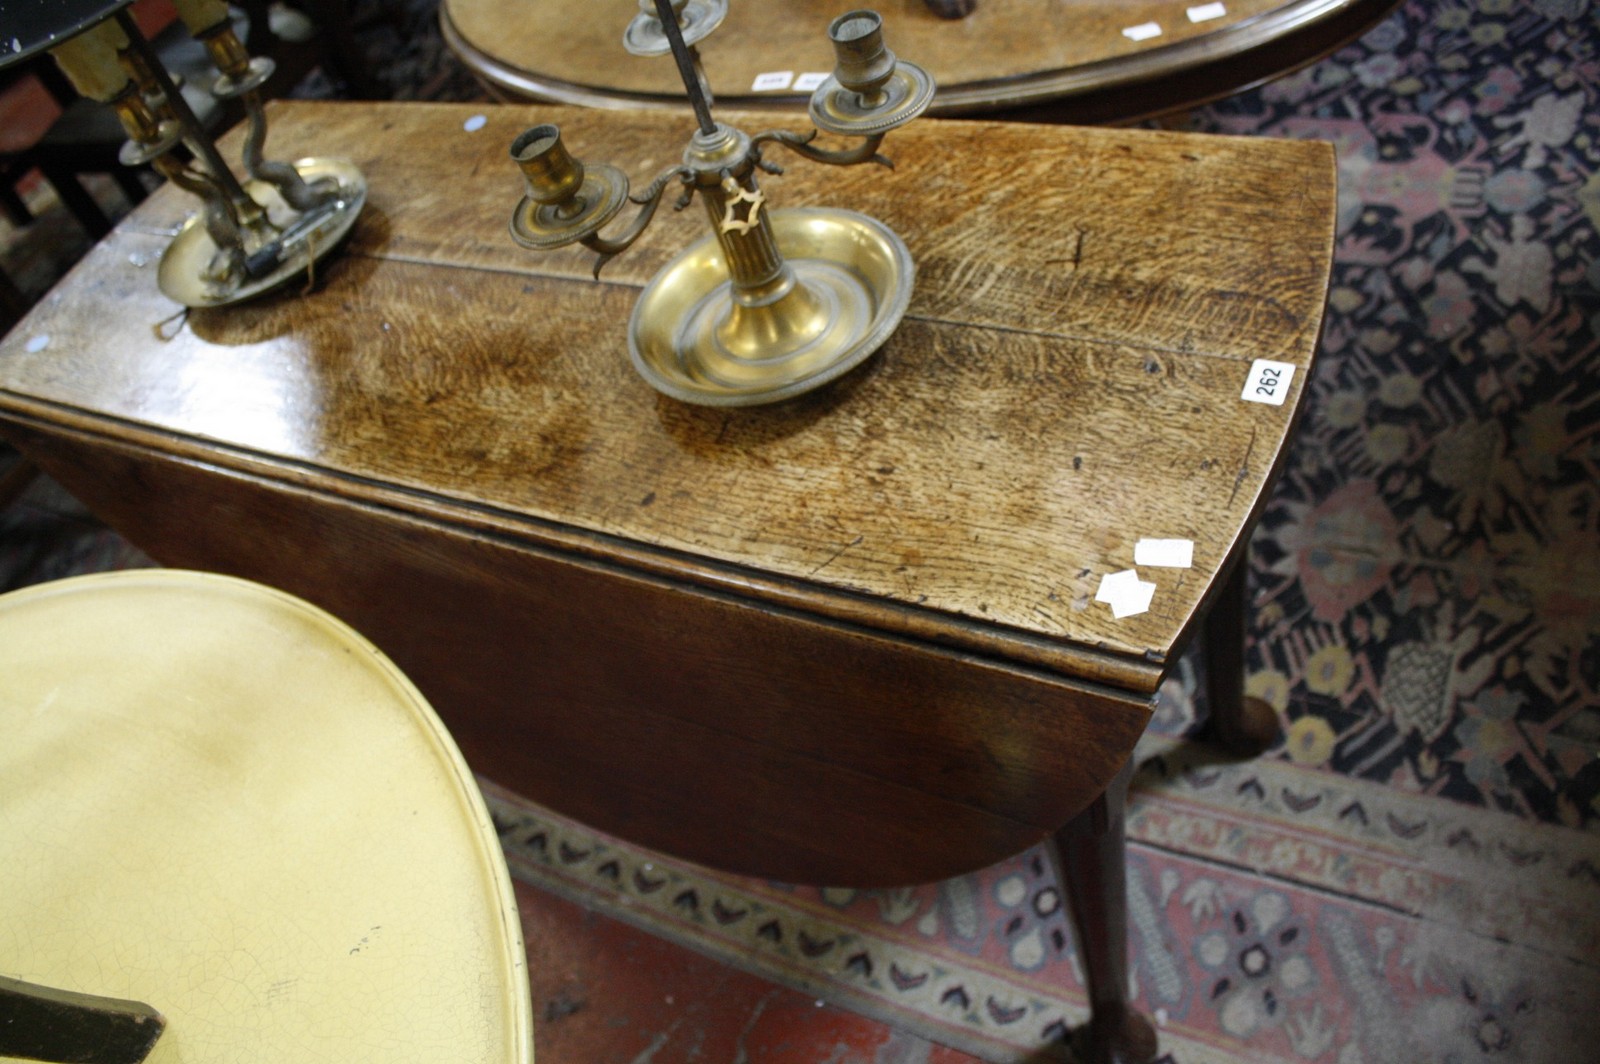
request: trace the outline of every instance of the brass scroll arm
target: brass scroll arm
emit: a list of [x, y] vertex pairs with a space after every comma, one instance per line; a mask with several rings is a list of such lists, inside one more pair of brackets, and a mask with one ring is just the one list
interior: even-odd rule
[[831, 150], [815, 147], [812, 143], [818, 134], [816, 130], [800, 133], [790, 131], [774, 130], [760, 133], [751, 138], [756, 165], [769, 172], [782, 173], [782, 168], [761, 159], [761, 148], [764, 143], [778, 144], [810, 160], [831, 165], [847, 166], [870, 162], [893, 169], [893, 161], [876, 151], [886, 134], [879, 133], [864, 137], [861, 143], [852, 148], [840, 150]]
[[695, 188], [694, 175], [688, 168], [680, 165], [668, 168], [661, 172], [642, 193], [629, 195], [629, 201], [642, 206], [633, 219], [623, 231], [614, 237], [602, 237], [597, 231], [581, 238], [580, 243], [599, 254], [593, 266], [593, 275], [598, 281], [601, 270], [610, 260], [628, 249], [650, 224], [669, 183], [676, 177], [685, 187], [674, 209], [683, 211], [691, 202]]

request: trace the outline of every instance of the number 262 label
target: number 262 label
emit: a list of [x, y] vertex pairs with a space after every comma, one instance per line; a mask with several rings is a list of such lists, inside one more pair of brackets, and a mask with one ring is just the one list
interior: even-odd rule
[[1257, 358], [1252, 365], [1241, 396], [1243, 400], [1278, 406], [1284, 404], [1290, 389], [1290, 383], [1297, 368], [1293, 364]]

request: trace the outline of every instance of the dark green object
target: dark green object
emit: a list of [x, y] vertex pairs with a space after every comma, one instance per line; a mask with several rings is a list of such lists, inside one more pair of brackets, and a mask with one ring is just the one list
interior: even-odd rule
[[164, 1030], [165, 1022], [159, 1012], [144, 1003], [97, 996], [41, 986], [0, 976], [0, 1056], [69, 1064], [138, 1064], [149, 1054]]

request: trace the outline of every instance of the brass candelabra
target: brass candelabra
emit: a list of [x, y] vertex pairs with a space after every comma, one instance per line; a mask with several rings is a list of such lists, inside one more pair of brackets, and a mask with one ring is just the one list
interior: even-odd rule
[[245, 180], [236, 177], [127, 11], [126, 0], [113, 0], [72, 29], [73, 35], [49, 50], [81, 94], [113, 106], [130, 138], [118, 156], [125, 165], [149, 164], [174, 184], [199, 197], [203, 208], [172, 239], [161, 260], [157, 282], [165, 295], [189, 307], [230, 305], [259, 295], [307, 272], [342, 240], [365, 203], [366, 182], [359, 170], [344, 159], [310, 158], [288, 163], [264, 158], [267, 125], [261, 90], [275, 69], [270, 58], [250, 56], [238, 37], [224, 0], [175, 0], [175, 6], [189, 31], [203, 43], [220, 76], [210, 90], [219, 100], [239, 100], [249, 122], [242, 152]]
[[[578, 243], [598, 253], [594, 272], [633, 244], [648, 226], [669, 185], [679, 185], [678, 210], [700, 196], [713, 233], [678, 254], [647, 284], [632, 313], [627, 340], [634, 367], [657, 390], [686, 402], [716, 406], [754, 405], [788, 399], [832, 381], [867, 359], [890, 336], [906, 310], [914, 279], [914, 263], [902, 239], [883, 223], [853, 211], [822, 207], [771, 209], [757, 179], [757, 171], [782, 172], [762, 155], [773, 144], [816, 162], [834, 165], [891, 164], [877, 151], [887, 133], [920, 115], [932, 100], [935, 84], [923, 69], [898, 59], [884, 44], [881, 16], [865, 9], [840, 16], [828, 26], [837, 67], [812, 95], [808, 112], [816, 130], [801, 134], [779, 130], [750, 135], [712, 118], [709, 92], [691, 45], [715, 28], [726, 9], [726, 0], [641, 0], [641, 13], [630, 23], [623, 42], [630, 53], [674, 55], [698, 125], [678, 164], [665, 169], [640, 194], [630, 195], [628, 177], [612, 165], [583, 163], [568, 154], [556, 125], [534, 126], [514, 140], [510, 153], [525, 178], [526, 193], [511, 216], [510, 233], [524, 247], [543, 251]], [[817, 130], [862, 139], [850, 149], [830, 150], [814, 145]], [[639, 207], [633, 219], [608, 237], [601, 232], [630, 201]]]

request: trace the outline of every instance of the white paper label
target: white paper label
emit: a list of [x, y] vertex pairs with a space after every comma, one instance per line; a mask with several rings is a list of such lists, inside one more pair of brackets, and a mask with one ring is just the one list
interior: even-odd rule
[[1252, 365], [1241, 395], [1243, 400], [1277, 406], [1283, 405], [1290, 391], [1290, 385], [1296, 368], [1293, 364], [1257, 358]]
[[1209, 3], [1186, 9], [1188, 17], [1193, 24], [1222, 17], [1227, 14], [1225, 3]]
[[823, 84], [829, 76], [828, 72], [808, 72], [800, 74], [795, 80], [793, 86], [796, 91], [807, 92], [812, 92]]
[[1186, 539], [1158, 539], [1142, 538], [1135, 544], [1135, 565], [1155, 567], [1180, 568], [1191, 568], [1193, 563], [1193, 541]]
[[1130, 569], [1104, 575], [1095, 599], [1110, 606], [1114, 617], [1121, 618], [1148, 612], [1157, 584], [1140, 580], [1136, 571]]
[[788, 90], [794, 78], [794, 71], [777, 71], [758, 74], [752, 85], [752, 92]]
[[1161, 27], [1156, 22], [1148, 22], [1126, 28], [1121, 31], [1124, 36], [1133, 41], [1143, 41], [1160, 36], [1162, 32]]

